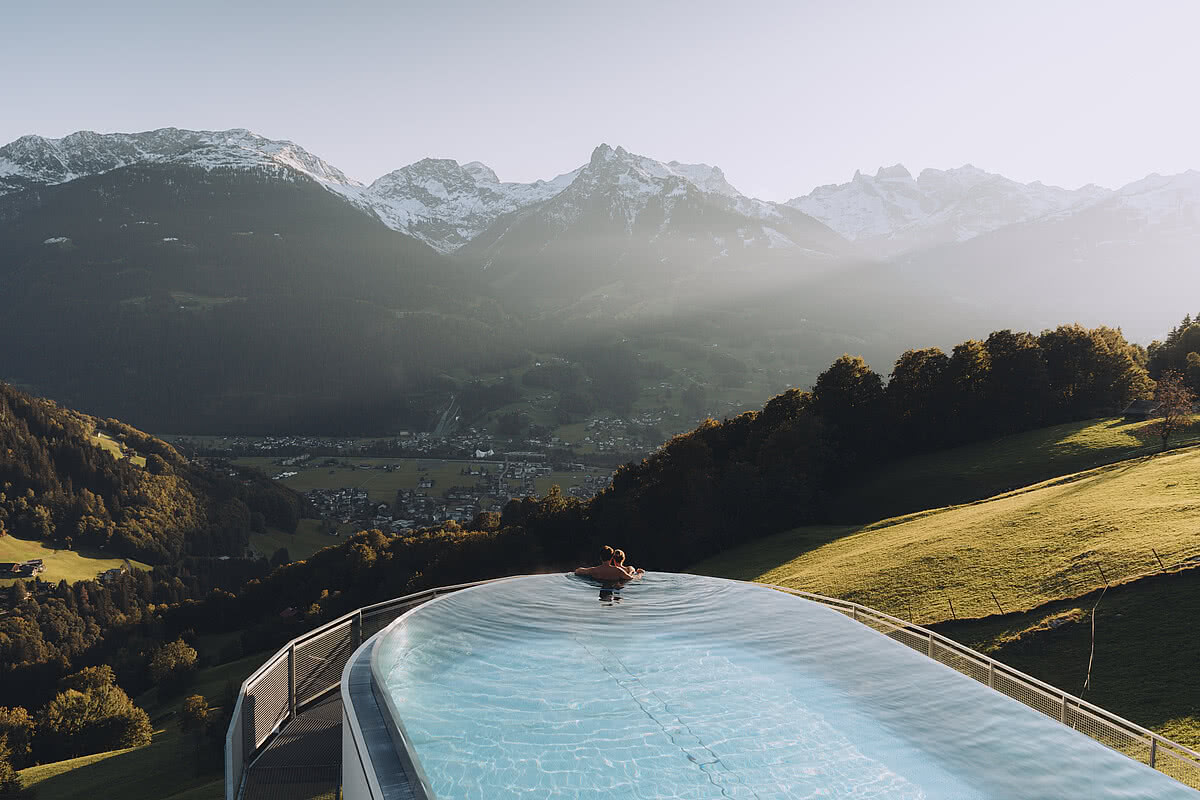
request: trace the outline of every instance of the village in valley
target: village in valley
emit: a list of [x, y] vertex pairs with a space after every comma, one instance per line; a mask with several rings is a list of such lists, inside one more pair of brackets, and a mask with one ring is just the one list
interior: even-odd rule
[[180, 450], [217, 468], [232, 472], [250, 466], [304, 495], [321, 521], [323, 531], [334, 537], [350, 529], [374, 528], [396, 533], [451, 521], [467, 527], [480, 512], [499, 511], [513, 498], [545, 496], [556, 485], [564, 495], [587, 501], [609, 485], [616, 467], [652, 453], [667, 437], [661, 430], [680, 426], [667, 412], [643, 411], [627, 419], [600, 415], [557, 431], [531, 429], [529, 436], [505, 438], [471, 427], [456, 433], [402, 432], [392, 437], [367, 439], [296, 435], [292, 436], [168, 437]]

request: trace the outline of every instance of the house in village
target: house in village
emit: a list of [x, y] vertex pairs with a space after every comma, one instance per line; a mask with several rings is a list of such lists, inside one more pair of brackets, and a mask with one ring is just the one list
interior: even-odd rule
[[128, 568], [125, 564], [119, 567], [106, 570], [100, 574], [100, 578], [102, 581], [107, 583], [116, 580], [128, 572]]

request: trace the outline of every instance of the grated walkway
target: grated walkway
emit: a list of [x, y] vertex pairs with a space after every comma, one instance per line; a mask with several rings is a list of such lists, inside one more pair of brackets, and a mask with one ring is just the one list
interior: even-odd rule
[[337, 800], [340, 796], [342, 757], [342, 703], [340, 693], [312, 705], [284, 727], [248, 769], [243, 800]]

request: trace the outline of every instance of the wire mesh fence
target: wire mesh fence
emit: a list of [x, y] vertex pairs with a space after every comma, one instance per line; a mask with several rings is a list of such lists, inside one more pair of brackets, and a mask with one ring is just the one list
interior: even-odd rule
[[[284, 726], [293, 720], [307, 707], [315, 704], [338, 688], [343, 669], [358, 646], [407, 611], [440, 595], [488, 582], [479, 582], [436, 588], [359, 609], [319, 627], [289, 642], [270, 658], [243, 683], [226, 737], [225, 770], [225, 800], [238, 800], [249, 783], [256, 789], [286, 781], [311, 782], [312, 775], [329, 775], [309, 763], [298, 763], [292, 767], [264, 766], [262, 780], [248, 781], [247, 775]], [[266, 796], [263, 790], [254, 794]]]
[[772, 586], [778, 590], [823, 604], [916, 650], [1099, 742], [1194, 788], [1200, 789], [1200, 753], [1164, 738], [1155, 733], [972, 650], [934, 632], [898, 618], [856, 603], [816, 595], [787, 587]]

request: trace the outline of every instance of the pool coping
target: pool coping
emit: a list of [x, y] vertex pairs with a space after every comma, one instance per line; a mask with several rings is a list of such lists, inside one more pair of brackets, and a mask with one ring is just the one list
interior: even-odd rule
[[[367, 780], [371, 796], [380, 800], [437, 800], [405, 728], [399, 712], [380, 675], [378, 644], [415, 611], [453, 595], [442, 594], [409, 609], [363, 643], [352, 655], [343, 673], [341, 692], [346, 701], [347, 717], [350, 722], [350, 737], [358, 750], [356, 754]], [[387, 744], [395, 758], [387, 765], [389, 772], [404, 772], [403, 785], [408, 793], [398, 792], [400, 783], [380, 780], [380, 764], [375, 758], [381, 754], [381, 734], [387, 734]], [[365, 711], [373, 711], [382, 718], [385, 730], [363, 730], [356, 715], [360, 707]], [[537, 575], [520, 575], [496, 579], [457, 590], [454, 595], [505, 582], [541, 577]]]

